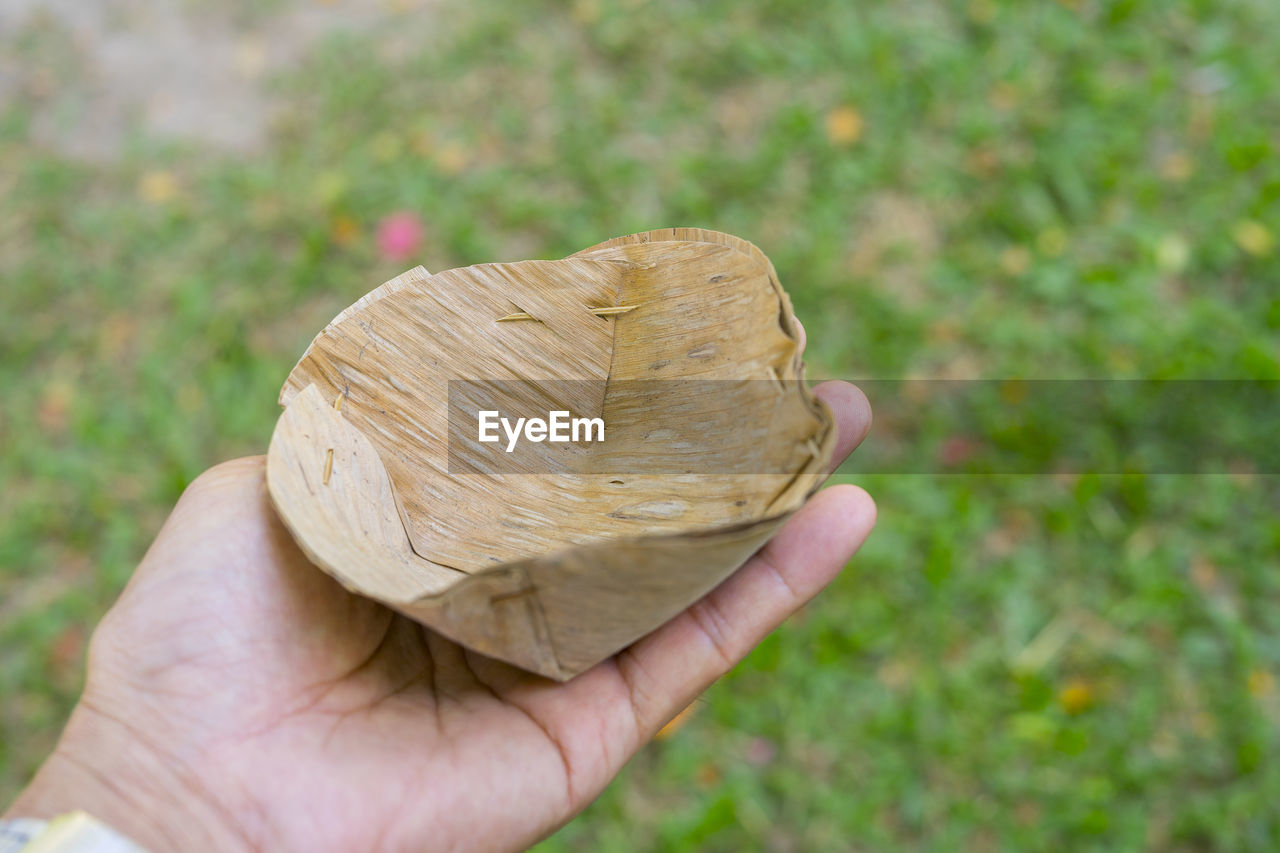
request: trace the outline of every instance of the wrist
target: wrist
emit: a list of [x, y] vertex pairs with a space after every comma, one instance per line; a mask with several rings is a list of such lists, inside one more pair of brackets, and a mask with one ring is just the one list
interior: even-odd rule
[[75, 710], [57, 746], [31, 782], [2, 816], [6, 818], [25, 817], [47, 819], [75, 810], [85, 811], [152, 853], [174, 850], [205, 850], [230, 851], [252, 849], [234, 820], [209, 793], [194, 772], [133, 736], [126, 727], [81, 703]]

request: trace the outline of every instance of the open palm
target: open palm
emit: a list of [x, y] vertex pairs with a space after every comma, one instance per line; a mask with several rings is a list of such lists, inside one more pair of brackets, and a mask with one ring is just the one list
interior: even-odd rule
[[[323, 850], [519, 849], [554, 831], [589, 803], [654, 732], [830, 580], [864, 539], [874, 522], [874, 506], [862, 490], [842, 485], [818, 493], [751, 561], [712, 593], [650, 636], [563, 685], [469, 651], [367, 599], [349, 593], [307, 561], [269, 506], [261, 457], [228, 462], [205, 473], [184, 494], [125, 591], [93, 636], [85, 691], [56, 751], [11, 813], [43, 816], [78, 807], [95, 814], [154, 850], [233, 849]], [[841, 434], [836, 456], [841, 461], [865, 434], [871, 419], [864, 397], [849, 385], [828, 383], [817, 390], [836, 414]]]

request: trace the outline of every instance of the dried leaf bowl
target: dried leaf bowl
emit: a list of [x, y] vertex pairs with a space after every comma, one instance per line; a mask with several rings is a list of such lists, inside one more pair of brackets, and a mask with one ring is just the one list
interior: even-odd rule
[[[268, 451], [268, 490], [277, 512], [309, 559], [350, 589], [381, 602], [468, 647], [554, 679], [567, 680], [649, 632], [701, 597], [745, 561], [820, 484], [830, 460], [836, 432], [829, 412], [805, 387], [796, 329], [789, 301], [764, 253], [746, 241], [711, 230], [676, 228], [618, 237], [560, 260], [477, 265], [431, 275], [418, 267], [382, 285], [339, 314], [313, 341], [282, 387], [280, 416]], [[521, 468], [494, 468], [494, 448], [463, 440], [450, 394], [475, 382], [503, 383], [532, 408], [559, 406], [578, 415], [603, 417], [606, 441], [567, 450], [540, 444]], [[673, 450], [672, 435], [683, 437], [688, 460]]]

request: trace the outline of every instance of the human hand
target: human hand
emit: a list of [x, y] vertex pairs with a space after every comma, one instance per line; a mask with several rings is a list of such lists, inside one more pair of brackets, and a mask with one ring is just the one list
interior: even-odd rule
[[[874, 522], [875, 507], [863, 490], [842, 484], [816, 494], [755, 557], [714, 591], [657, 631], [569, 682], [560, 685], [465, 649], [376, 603], [349, 593], [307, 561], [273, 511], [266, 494], [263, 459], [259, 457], [226, 462], [202, 474], [183, 495], [120, 598], [98, 627], [91, 642], [86, 687], [56, 749], [9, 812], [15, 816], [48, 816], [74, 809], [86, 810], [153, 850], [331, 850], [520, 849], [553, 832], [585, 807], [657, 730], [831, 580], [867, 536]], [[845, 383], [829, 382], [817, 388], [838, 422], [837, 465], [862, 440], [870, 426], [870, 410], [863, 394]]]

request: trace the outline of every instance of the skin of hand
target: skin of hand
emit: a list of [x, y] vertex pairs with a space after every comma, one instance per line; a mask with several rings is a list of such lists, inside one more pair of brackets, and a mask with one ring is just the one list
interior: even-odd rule
[[[567, 683], [555, 683], [469, 651], [371, 601], [349, 593], [307, 561], [271, 508], [265, 489], [263, 457], [224, 462], [201, 475], [185, 492], [121, 596], [98, 626], [90, 644], [86, 687], [55, 749], [8, 815], [46, 818], [75, 808], [87, 811], [156, 853], [167, 850], [518, 850], [550, 834], [587, 806], [658, 729], [746, 655], [762, 638], [833, 579], [867, 536], [875, 521], [875, 506], [863, 490], [842, 484], [817, 493], [758, 554], [714, 591], [657, 631]], [[844, 459], [870, 429], [871, 410], [860, 390], [831, 381], [816, 388], [838, 419], [837, 462]]]

